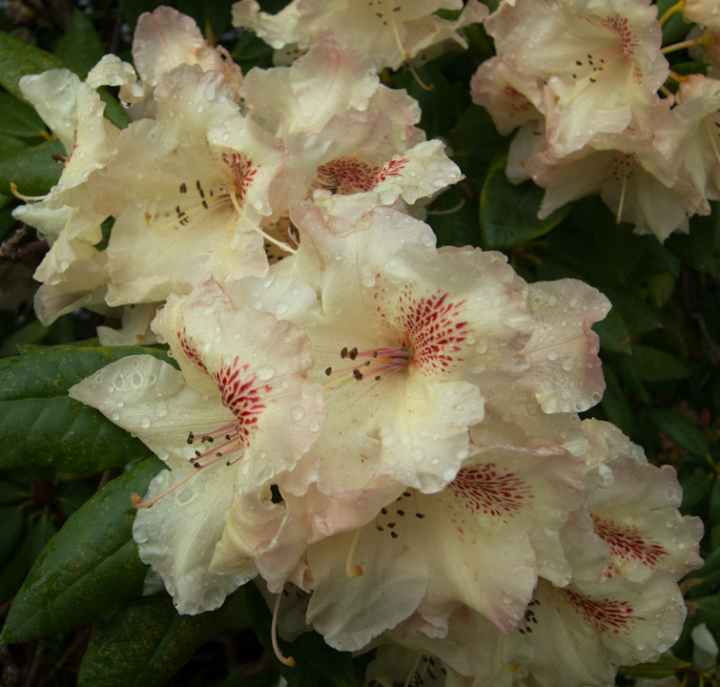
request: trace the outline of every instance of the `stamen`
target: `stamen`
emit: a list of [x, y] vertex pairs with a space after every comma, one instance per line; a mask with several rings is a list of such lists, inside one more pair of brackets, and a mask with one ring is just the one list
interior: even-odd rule
[[362, 528], [358, 528], [356, 531], [350, 547], [346, 561], [345, 571], [348, 578], [352, 579], [363, 575], [365, 573], [360, 565], [352, 565], [352, 560], [361, 534]]
[[280, 592], [277, 596], [272, 618], [271, 629], [271, 639], [273, 650], [278, 660], [283, 664], [289, 667], [295, 667], [295, 660], [290, 656], [284, 657], [277, 643], [277, 624], [280, 602], [282, 595]]
[[46, 195], [38, 196], [29, 196], [19, 193], [17, 189], [17, 185], [13, 182], [10, 182], [10, 186], [12, 194], [17, 198], [23, 200], [27, 202], [38, 201], [43, 201], [47, 197]]
[[[135, 494], [131, 499], [132, 505], [137, 509], [150, 507], [166, 496], [174, 491], [191, 479], [201, 471], [213, 465], [223, 459], [235, 453], [238, 449], [242, 448], [242, 444], [238, 437], [236, 437], [204, 453], [195, 452], [195, 457], [190, 459], [190, 464], [196, 469], [158, 495], [146, 501], [138, 500], [134, 498]], [[191, 445], [195, 438], [203, 437], [202, 441], [213, 439], [208, 435], [193, 435], [191, 432], [187, 440]], [[233, 465], [239, 461], [245, 454], [241, 450], [239, 456], [231, 461], [227, 461], [227, 465]], [[201, 465], [198, 461], [211, 455], [211, 453], [213, 457], [205, 463]]]
[[[410, 52], [405, 49], [402, 43], [395, 18], [395, 12], [387, 12], [387, 7], [385, 6], [384, 8], [389, 17], [390, 24], [392, 29], [396, 44], [400, 52], [407, 60], [407, 66], [418, 84], [423, 90], [430, 91], [434, 89], [434, 84], [427, 85], [422, 81], [414, 67], [410, 61]], [[383, 0], [383, 4], [386, 5], [386, 0]]]
[[234, 207], [240, 217], [241, 221], [243, 221], [254, 231], [258, 233], [267, 241], [284, 251], [294, 255], [297, 251], [284, 242], [277, 240], [265, 232], [259, 227], [249, 222], [239, 204], [236, 193], [237, 193], [237, 188], [233, 185], [228, 188], [229, 196]]
[[616, 218], [616, 224], [620, 224], [622, 221], [622, 212], [623, 210], [628, 178], [628, 165], [624, 165], [623, 180], [622, 184], [621, 193], [618, 210]]

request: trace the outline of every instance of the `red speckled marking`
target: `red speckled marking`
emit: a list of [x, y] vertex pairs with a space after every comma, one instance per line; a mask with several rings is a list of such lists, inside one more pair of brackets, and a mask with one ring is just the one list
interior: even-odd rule
[[488, 463], [462, 468], [454, 480], [449, 486], [455, 496], [463, 501], [466, 507], [473, 512], [501, 518], [506, 522], [520, 512], [526, 500], [534, 498], [531, 487], [512, 472], [497, 468], [496, 464]]
[[601, 25], [609, 29], [618, 35], [622, 42], [622, 49], [625, 57], [629, 60], [633, 58], [635, 49], [640, 45], [626, 17], [616, 16], [601, 20]]
[[240, 153], [223, 153], [222, 158], [223, 162], [230, 167], [232, 182], [236, 189], [237, 196], [240, 203], [244, 202], [248, 188], [250, 187], [257, 172], [261, 165], [253, 166], [252, 160]]
[[451, 370], [457, 362], [461, 362], [463, 358], [457, 355], [461, 350], [461, 344], [471, 332], [468, 322], [461, 319], [465, 301], [452, 302], [447, 292], [438, 291], [427, 297], [413, 298], [411, 286], [406, 285], [398, 296], [396, 325], [400, 330], [402, 348], [412, 351], [412, 364], [424, 375], [430, 375]]
[[241, 364], [238, 355], [229, 363], [223, 360], [218, 372], [210, 372], [200, 354], [192, 343], [192, 337], [188, 336], [184, 327], [178, 334], [180, 345], [185, 354], [204, 372], [212, 377], [221, 392], [223, 405], [230, 409], [236, 417], [236, 426], [237, 436], [244, 446], [249, 446], [250, 431], [254, 430], [259, 418], [266, 406], [263, 402], [264, 397], [271, 391], [272, 387], [266, 383], [258, 382], [256, 375], [249, 370], [249, 364]]
[[558, 591], [571, 606], [583, 619], [587, 623], [591, 625], [600, 632], [611, 632], [615, 634], [630, 634], [629, 628], [634, 621], [641, 621], [645, 618], [633, 615], [633, 608], [628, 601], [614, 600], [609, 599], [595, 600], [577, 593], [568, 589], [558, 589]]
[[321, 187], [342, 195], [370, 191], [375, 183], [375, 179], [379, 169], [377, 166], [372, 166], [354, 157], [341, 157], [322, 165], [318, 169], [317, 181]]
[[530, 101], [521, 93], [513, 87], [508, 85], [503, 90], [503, 92], [506, 97], [506, 107], [507, 113], [511, 116], [517, 116], [530, 110], [534, 107]]
[[192, 338], [187, 335], [185, 326], [183, 329], [177, 333], [180, 346], [183, 351], [191, 361], [197, 365], [201, 370], [207, 374], [209, 374], [208, 370], [205, 364], [197, 350], [192, 343]]
[[[633, 559], [650, 568], [654, 568], [660, 558], [668, 554], [662, 545], [650, 539], [645, 539], [634, 525], [620, 526], [611, 521], [604, 520], [594, 515], [595, 533], [604, 540], [611, 548], [611, 555], [622, 560]], [[606, 576], [612, 576], [613, 571], [606, 571]]]
[[401, 176], [401, 172], [410, 161], [406, 158], [391, 159], [377, 174], [373, 186], [375, 186], [384, 181], [389, 177], [396, 177]]
[[211, 374], [221, 392], [224, 405], [230, 409], [237, 418], [236, 429], [240, 438], [246, 447], [249, 443], [249, 434], [254, 430], [259, 418], [266, 407], [263, 401], [265, 395], [271, 391], [272, 387], [264, 383], [258, 381], [256, 375], [250, 371], [248, 364], [241, 364], [237, 355], [231, 363], [223, 361], [219, 371]]

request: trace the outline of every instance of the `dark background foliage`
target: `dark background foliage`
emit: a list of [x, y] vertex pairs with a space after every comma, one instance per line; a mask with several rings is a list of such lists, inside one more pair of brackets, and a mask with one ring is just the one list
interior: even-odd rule
[[[128, 685], [223, 685], [227, 687], [261, 687], [275, 683], [279, 669], [291, 685], [363, 685], [366, 660], [331, 651], [316, 634], [305, 635], [286, 648], [299, 662], [293, 670], [278, 665], [268, 650], [270, 615], [262, 596], [252, 584], [234, 594], [220, 611], [197, 617], [178, 617], [165, 593], [140, 597], [145, 572], [130, 534], [132, 514], [128, 495], [142, 491], [160, 464], [141, 443], [65, 394], [70, 385], [119, 357], [139, 350], [99, 348], [93, 336], [103, 317], [79, 310], [44, 328], [34, 317], [32, 273], [48, 248], [44, 241], [12, 219], [11, 180], [27, 195], [46, 193], [62, 169], [50, 156], [63, 150], [29, 105], [21, 101], [17, 83], [21, 75], [64, 66], [83, 77], [105, 52], [114, 52], [129, 62], [132, 32], [139, 15], [161, 4], [152, 0], [6, 0], [0, 4], [0, 230], [0, 618], [7, 621], [1, 638], [2, 686]], [[480, 63], [493, 54], [492, 42], [480, 27], [469, 28], [470, 50], [448, 53], [418, 68], [419, 75], [434, 90], [424, 91], [407, 70], [382, 73], [386, 84], [407, 90], [421, 103], [427, 136], [444, 138], [467, 178], [432, 202], [427, 216], [441, 244], [503, 250], [527, 281], [576, 277], [600, 289], [614, 304], [609, 317], [597, 325], [608, 391], [599, 406], [585, 414], [613, 422], [644, 448], [652, 462], [677, 468], [684, 491], [683, 512], [702, 517], [707, 529], [701, 548], [707, 564], [680, 583], [690, 609], [685, 630], [677, 646], [658, 663], [620, 671], [619, 684], [630, 684], [633, 676], [662, 677], [676, 673], [688, 685], [718, 685], [718, 675], [693, 666], [692, 628], [704, 621], [720, 639], [720, 294], [720, 214], [692, 218], [690, 235], [674, 235], [661, 246], [654, 237], [636, 237], [628, 224], [619, 224], [599, 199], [589, 198], [564, 207], [542, 222], [535, 215], [543, 192], [530, 182], [514, 187], [503, 174], [510, 139], [498, 136], [486, 111], [470, 103], [469, 78]], [[253, 35], [230, 27], [231, 0], [168, 3], [193, 17], [211, 42], [223, 42], [243, 69], [272, 66], [272, 50]], [[666, 43], [681, 40], [691, 27], [676, 16], [664, 26]], [[682, 51], [669, 55], [676, 73], [703, 70]], [[111, 92], [106, 92], [107, 116], [121, 127], [128, 119]], [[261, 2], [266, 11], [277, 11], [285, 1]], [[162, 357], [160, 348], [143, 350]], [[661, 12], [672, 3], [660, 1]]]

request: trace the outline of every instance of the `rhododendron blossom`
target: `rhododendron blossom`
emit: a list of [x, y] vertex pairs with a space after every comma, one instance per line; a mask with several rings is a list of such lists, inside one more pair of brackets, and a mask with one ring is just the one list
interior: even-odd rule
[[[342, 43], [350, 49], [361, 51], [369, 55], [379, 69], [387, 66], [396, 69], [407, 59], [442, 41], [453, 40], [465, 47], [466, 41], [459, 31], [462, 26], [481, 21], [487, 14], [487, 8], [475, 0], [470, 0], [464, 8], [460, 0], [432, 0], [357, 2], [346, 0], [334, 0], [330, 2], [318, 2], [314, 0], [295, 0], [274, 16], [261, 11], [257, 0], [242, 0], [233, 6], [233, 25], [250, 28], [277, 50], [295, 42], [302, 49], [308, 49], [323, 29], [331, 29]], [[444, 20], [433, 13], [440, 8], [464, 10], [456, 21]]]
[[[376, 652], [367, 676], [381, 684], [435, 684], [459, 687], [607, 687], [619, 666], [657, 660], [680, 636], [686, 612], [677, 582], [700, 565], [701, 522], [680, 512], [682, 493], [672, 462], [691, 450], [670, 431], [661, 441], [678, 445], [654, 463], [614, 425], [580, 415], [598, 405], [606, 392], [599, 343], [628, 367], [606, 377], [613, 393], [592, 415], [641, 419], [631, 436], [643, 435], [658, 416], [625, 410], [624, 389], [661, 377], [639, 351], [646, 328], [619, 317], [599, 327], [612, 305], [602, 291], [580, 280], [592, 255], [577, 256], [570, 233], [538, 241], [555, 210], [585, 195], [598, 194], [620, 221], [663, 241], [720, 197], [720, 83], [709, 75], [671, 73], [664, 53], [689, 47], [712, 49], [712, 32], [662, 49], [663, 25], [676, 11], [714, 28], [714, 8], [701, 0], [677, 4], [661, 21], [651, 0], [503, 0], [484, 23], [498, 53], [477, 66], [492, 50], [480, 27], [489, 11], [475, 0], [294, 0], [273, 16], [252, 0], [233, 6], [233, 23], [265, 40], [293, 64], [241, 71], [226, 49], [204, 38], [194, 20], [167, 6], [139, 16], [132, 46], [134, 67], [109, 54], [82, 80], [65, 69], [22, 78], [20, 88], [65, 147], [60, 178], [46, 196], [25, 199], [14, 215], [42, 232], [51, 248], [34, 276], [42, 283], [34, 305], [43, 325], [82, 305], [109, 317], [97, 330], [100, 346], [155, 345], [138, 351], [100, 350], [114, 362], [99, 370], [93, 350], [91, 375], [71, 386], [66, 407], [92, 415], [83, 402], [143, 442], [165, 465], [123, 498], [135, 509], [132, 533], [141, 560], [149, 566], [144, 593], [166, 590], [179, 614], [217, 610], [237, 588], [255, 579], [273, 610], [269, 639], [278, 660], [290, 669], [295, 663], [278, 648], [278, 626], [294, 636], [312, 628], [335, 650]], [[635, 289], [647, 314], [691, 248], [653, 245], [652, 263], [635, 276], [641, 248], [598, 279], [614, 300]], [[448, 41], [463, 46], [473, 45], [465, 58], [436, 62], [438, 91], [466, 111], [421, 110], [392, 71], [427, 56]], [[521, 226], [531, 199], [494, 176], [507, 149], [496, 133], [514, 136], [506, 156], [509, 182], [533, 181], [544, 190], [536, 226]], [[119, 87], [119, 98], [109, 123], [98, 87]], [[237, 47], [232, 54], [242, 65], [262, 63]], [[454, 183], [453, 201], [429, 205]], [[679, 360], [667, 383], [687, 372]], [[712, 431], [702, 409], [698, 432]], [[506, 253], [473, 246], [507, 246]]]

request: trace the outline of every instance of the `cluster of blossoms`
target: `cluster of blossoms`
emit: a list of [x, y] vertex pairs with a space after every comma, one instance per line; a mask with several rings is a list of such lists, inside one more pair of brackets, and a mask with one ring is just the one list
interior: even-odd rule
[[[681, 0], [661, 18], [651, 0], [609, 0], [601, 3], [587, 0], [506, 0], [485, 23], [499, 54], [481, 65], [472, 81], [473, 100], [489, 110], [499, 131], [506, 135], [519, 128], [510, 150], [507, 174], [514, 183], [531, 178], [546, 191], [539, 214], [542, 219], [567, 202], [597, 193], [618, 217], [633, 223], [638, 234], [654, 233], [662, 242], [674, 231], [688, 231], [688, 216], [710, 214], [709, 201], [720, 199], [720, 161], [718, 131], [720, 124], [720, 37], [720, 12], [716, 0]], [[709, 64], [708, 76], [693, 74], [682, 76], [671, 71], [664, 54], [692, 46], [703, 53], [699, 56]], [[687, 21], [700, 23], [687, 41], [662, 48], [662, 23], [679, 10]], [[669, 80], [679, 84], [674, 95], [663, 85]]]
[[[101, 311], [124, 306], [124, 329], [99, 331], [104, 343], [166, 342], [179, 369], [152, 356], [125, 357], [71, 388], [71, 394], [139, 437], [167, 466], [134, 501], [137, 511], [133, 532], [142, 559], [160, 577], [180, 613], [195, 614], [217, 608], [238, 586], [262, 577], [282, 623], [281, 592], [293, 586], [306, 623], [339, 650], [379, 649], [369, 674], [388, 683], [405, 678], [451, 684], [599, 687], [612, 680], [616, 667], [654, 659], [677, 639], [686, 613], [676, 580], [699, 564], [700, 521], [679, 515], [681, 494], [673, 468], [650, 465], [639, 448], [610, 424], [578, 417], [601, 399], [604, 387], [593, 324], [605, 316], [610, 304], [600, 292], [574, 279], [526, 284], [497, 252], [438, 247], [417, 205], [462, 177], [439, 141], [425, 141], [415, 100], [380, 84], [377, 70], [447, 38], [480, 9], [472, 3], [455, 23], [431, 15], [439, 2], [368, 3], [367, 28], [379, 47], [373, 57], [340, 48], [330, 28], [342, 31], [344, 3], [292, 2], [278, 19], [262, 15], [253, 1], [243, 0], [234, 13], [278, 46], [308, 51], [290, 65], [242, 74], [223, 49], [207, 46], [193, 21], [166, 7], [140, 17], [133, 47], [135, 68], [107, 55], [82, 82], [66, 71], [23, 78], [21, 88], [68, 149], [62, 177], [47, 197], [19, 208], [15, 214], [44, 232], [53, 246], [38, 271], [37, 311], [45, 322], [82, 305]], [[134, 121], [122, 131], [106, 121], [96, 87], [117, 85]], [[491, 32], [515, 17], [528, 4], [518, 0], [494, 14]], [[564, 110], [552, 113], [557, 141], [572, 139], [579, 150], [589, 143], [567, 134]], [[537, 8], [563, 16], [551, 2], [537, 2]], [[114, 221], [105, 247], [101, 239], [110, 219]]]

